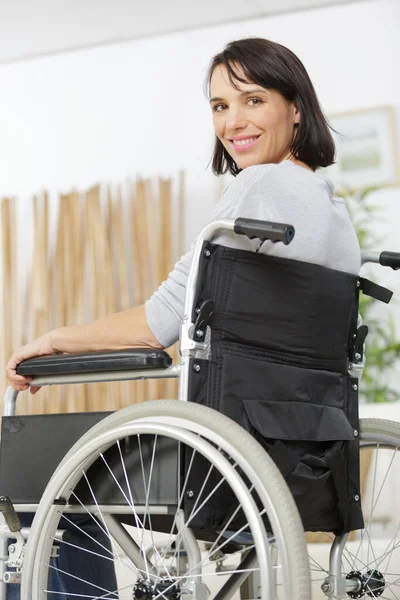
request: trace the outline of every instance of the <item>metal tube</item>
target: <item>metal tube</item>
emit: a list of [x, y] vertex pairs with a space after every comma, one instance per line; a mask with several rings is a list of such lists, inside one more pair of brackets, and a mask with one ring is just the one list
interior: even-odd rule
[[49, 375], [33, 378], [30, 385], [35, 386], [71, 384], [85, 384], [99, 382], [107, 382], [127, 380], [150, 379], [175, 378], [179, 377], [181, 368], [180, 365], [172, 365], [165, 369], [149, 369], [125, 371], [104, 372], [63, 375]]
[[242, 584], [251, 573], [250, 569], [257, 568], [258, 563], [256, 550], [252, 549], [241, 562], [237, 568], [238, 572], [232, 574], [214, 598], [214, 600], [230, 600]]
[[142, 553], [138, 544], [133, 539], [117, 519], [113, 515], [107, 514], [101, 515], [101, 519], [105, 524], [112, 537], [126, 554], [131, 561], [143, 576], [145, 574], [152, 580], [156, 581], [157, 579], [156, 571], [153, 564], [145, 556], [145, 552]]
[[348, 533], [347, 533], [340, 536], [336, 536], [331, 548], [330, 552], [329, 563], [329, 574], [336, 578], [340, 578], [342, 575], [341, 569], [342, 557], [343, 550], [346, 543], [348, 537]]
[[[22, 536], [23, 540], [27, 540], [31, 529], [30, 527], [24, 527], [18, 532], [13, 532], [7, 531], [1, 532], [1, 537], [6, 539], [17, 539], [17, 534]], [[55, 536], [57, 540], [62, 540], [65, 533], [65, 530], [57, 530]]]
[[178, 394], [178, 399], [181, 401], [188, 401], [189, 385], [189, 372], [190, 366], [192, 362], [192, 357], [188, 356], [181, 356], [181, 373], [179, 381]]
[[182, 531], [181, 537], [183, 546], [187, 553], [188, 561], [189, 580], [193, 580], [194, 583], [200, 583], [202, 571], [202, 562], [200, 549], [194, 533], [189, 527], [185, 526], [185, 516], [183, 510], [179, 510], [176, 521], [177, 521], [178, 531]]
[[197, 239], [190, 270], [186, 290], [184, 316], [184, 323], [186, 324], [191, 322], [191, 310], [193, 306], [199, 268], [200, 256], [204, 242], [211, 240], [220, 230], [229, 231], [234, 231], [234, 225], [235, 221], [232, 219], [223, 219], [219, 220], [216, 220], [204, 227]]
[[[234, 231], [235, 219], [221, 219], [212, 222], [203, 228], [197, 239], [187, 282], [184, 309], [183, 327], [192, 325], [192, 314], [198, 279], [200, 257], [203, 247], [204, 242], [212, 239], [219, 231]], [[189, 377], [190, 368], [194, 352], [189, 355], [182, 356], [181, 361], [182, 370], [179, 385], [179, 400], [184, 401], [188, 399]]]
[[[348, 533], [336, 537], [331, 547], [329, 559], [329, 576], [321, 588], [327, 595], [338, 600], [347, 597], [346, 586], [346, 580], [341, 570], [342, 560], [342, 555], [344, 547], [348, 538]], [[328, 591], [324, 591], [323, 587], [325, 584]]]
[[361, 253], [361, 264], [363, 265], [368, 262], [373, 263], [378, 263], [379, 265], [380, 254], [382, 253], [375, 251], [365, 251]]
[[6, 584], [3, 580], [4, 573], [6, 572], [6, 567], [5, 560], [8, 555], [8, 547], [7, 538], [0, 538], [0, 596], [0, 600], [6, 600]]
[[21, 574], [20, 572], [12, 571], [8, 571], [10, 572], [5, 572], [3, 576], [4, 585], [8, 584], [20, 584], [21, 580]]
[[19, 392], [15, 390], [10, 386], [9, 386], [6, 391], [4, 399], [3, 410], [3, 416], [15, 416], [16, 412], [16, 403], [17, 397]]
[[[97, 514], [99, 510], [104, 514], [126, 514], [126, 505], [87, 505], [84, 507], [78, 505], [68, 505], [63, 507], [63, 513], [76, 514], [85, 514], [89, 513], [93, 514]], [[143, 505], [136, 504], [135, 507], [137, 514], [145, 514], [164, 515], [171, 514], [171, 506], [163, 505], [158, 505], [147, 507]], [[15, 504], [14, 507], [17, 513], [34, 513], [38, 508], [39, 504]]]

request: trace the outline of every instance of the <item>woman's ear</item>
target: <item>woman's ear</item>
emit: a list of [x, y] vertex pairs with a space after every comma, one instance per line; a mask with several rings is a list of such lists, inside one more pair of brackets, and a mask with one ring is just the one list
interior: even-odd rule
[[293, 112], [294, 120], [294, 124], [295, 124], [299, 125], [300, 123], [301, 117], [300, 112], [296, 105], [294, 104], [293, 103], [293, 108], [294, 114]]

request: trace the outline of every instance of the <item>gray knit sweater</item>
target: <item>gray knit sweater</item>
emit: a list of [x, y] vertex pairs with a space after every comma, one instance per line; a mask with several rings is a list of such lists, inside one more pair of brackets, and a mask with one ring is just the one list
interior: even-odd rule
[[[288, 161], [277, 164], [259, 165], [246, 168], [228, 185], [213, 214], [211, 219], [244, 217], [292, 224], [295, 228], [295, 236], [290, 246], [266, 241], [260, 246], [260, 241], [229, 233], [217, 236], [213, 241], [221, 245], [264, 253], [318, 264], [356, 274], [360, 271], [360, 248], [343, 199], [335, 197], [333, 184], [326, 178]], [[178, 261], [169, 276], [145, 304], [147, 322], [154, 335], [164, 347], [168, 347], [177, 341], [182, 320], [186, 285], [194, 248], [194, 243], [191, 250]]]

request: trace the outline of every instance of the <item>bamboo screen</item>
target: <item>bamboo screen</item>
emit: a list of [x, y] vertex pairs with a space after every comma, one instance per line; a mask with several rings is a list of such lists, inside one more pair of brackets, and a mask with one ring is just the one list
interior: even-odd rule
[[[183, 172], [176, 187], [170, 179], [142, 180], [112, 187], [96, 186], [83, 193], [74, 192], [58, 197], [58, 214], [53, 237], [49, 225], [49, 200], [46, 193], [33, 199], [33, 229], [34, 233], [32, 263], [26, 278], [25, 294], [21, 289], [18, 276], [19, 252], [24, 241], [17, 238], [17, 219], [16, 200], [9, 198], [1, 199], [1, 240], [2, 292], [0, 345], [1, 349], [1, 392], [3, 396], [7, 385], [4, 374], [4, 368], [13, 350], [56, 327], [93, 320], [144, 302], [167, 276], [174, 263], [182, 255], [184, 222]], [[140, 381], [45, 387], [33, 397], [27, 392], [20, 393], [17, 404], [19, 414], [113, 410], [148, 399], [177, 398], [177, 380], [146, 380]], [[167, 350], [175, 362], [178, 358], [177, 345]]]

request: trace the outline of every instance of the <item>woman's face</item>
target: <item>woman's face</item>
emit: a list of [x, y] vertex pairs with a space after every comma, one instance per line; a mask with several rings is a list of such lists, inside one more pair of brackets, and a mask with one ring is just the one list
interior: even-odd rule
[[[241, 169], [257, 164], [278, 163], [291, 157], [290, 148], [294, 135], [295, 124], [300, 123], [300, 115], [294, 103], [289, 102], [276, 90], [266, 89], [256, 84], [236, 82], [238, 90], [230, 83], [227, 70], [224, 65], [220, 65], [215, 68], [210, 81], [210, 103], [213, 113], [213, 122], [216, 135], [237, 165]], [[237, 69], [238, 74], [242, 76], [241, 71]]]

